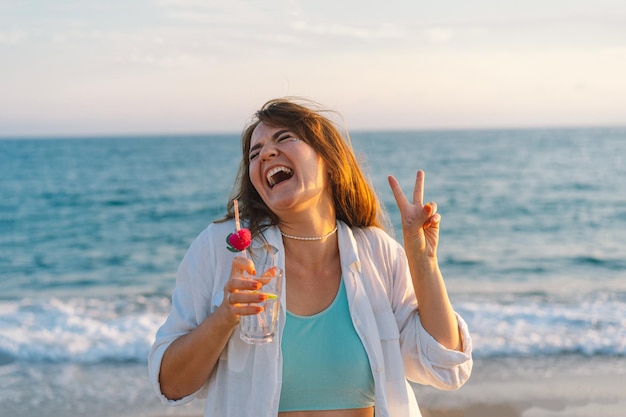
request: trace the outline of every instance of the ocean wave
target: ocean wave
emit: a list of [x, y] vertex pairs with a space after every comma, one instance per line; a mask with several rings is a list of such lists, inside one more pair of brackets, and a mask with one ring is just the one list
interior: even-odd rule
[[20, 301], [5, 301], [0, 303], [0, 353], [5, 357], [16, 361], [37, 362], [66, 362], [89, 363], [112, 362], [145, 362], [156, 331], [163, 322], [169, 308], [169, 300], [165, 297], [150, 297], [138, 296], [130, 298], [118, 297], [113, 299], [83, 298], [59, 299], [27, 299]]
[[455, 307], [468, 323], [475, 349], [474, 356], [481, 357], [520, 356], [524, 357], [561, 355], [566, 354], [580, 354], [588, 356], [626, 356], [626, 294], [612, 294], [605, 292], [596, 292], [574, 297], [567, 301], [552, 294], [540, 293], [514, 294], [500, 298], [479, 298], [474, 301], [459, 302]]
[[[0, 301], [0, 364], [10, 362], [83, 363], [118, 363], [122, 362], [145, 363], [156, 332], [165, 319], [170, 307], [169, 297], [162, 295], [142, 295], [102, 298], [60, 298]], [[503, 297], [487, 294], [455, 303], [455, 307], [468, 323], [473, 339], [475, 358], [516, 356], [535, 357], [571, 354], [610, 356], [626, 356], [626, 298], [599, 292], [587, 295], [587, 299], [578, 299], [567, 302], [542, 293], [515, 294]]]
[[622, 258], [604, 258], [597, 256], [578, 256], [570, 259], [570, 262], [576, 265], [585, 266], [599, 267], [611, 270], [620, 271], [624, 271], [626, 268], [626, 261]]

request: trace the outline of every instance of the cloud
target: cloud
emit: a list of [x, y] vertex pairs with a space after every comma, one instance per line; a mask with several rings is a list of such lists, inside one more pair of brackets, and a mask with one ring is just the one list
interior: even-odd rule
[[[157, 3], [164, 7], [189, 8], [210, 8], [215, 7], [209, 3], [204, 0], [161, 0]], [[233, 2], [223, 2], [219, 6], [220, 8], [229, 5], [227, 4]]]
[[27, 39], [29, 35], [25, 32], [20, 30], [13, 30], [6, 32], [0, 32], [0, 44], [15, 45]]
[[302, 21], [297, 21], [290, 26], [298, 32], [309, 33], [317, 35], [321, 35], [334, 36], [364, 40], [395, 39], [401, 38], [406, 35], [406, 30], [401, 26], [389, 23], [382, 23], [373, 28], [368, 25], [365, 27], [350, 26], [336, 23], [328, 24], [324, 23], [320, 24], [312, 24]]
[[193, 22], [201, 24], [214, 24], [222, 26], [230, 24], [244, 25], [266, 20], [271, 21], [276, 19], [276, 13], [272, 13], [267, 9], [263, 7], [263, 3], [249, 2], [237, 0], [223, 1], [213, 1], [209, 2], [201, 0], [161, 0], [158, 4], [164, 9], [169, 17], [175, 20], [181, 20]]
[[453, 36], [452, 30], [445, 28], [431, 28], [424, 31], [424, 32], [428, 40], [433, 43], [445, 43], [449, 41]]
[[169, 17], [174, 19], [203, 24], [224, 23], [223, 17], [217, 15], [212, 13], [207, 12], [189, 11], [174, 11], [169, 13]]
[[192, 55], [187, 53], [177, 52], [162, 54], [146, 52], [142, 53], [136, 52], [125, 56], [119, 55], [115, 57], [115, 61], [119, 63], [126, 63], [134, 65], [147, 66], [155, 66], [166, 69], [179, 68], [187, 69], [213, 65], [218, 61], [210, 56], [204, 57], [197, 55]]

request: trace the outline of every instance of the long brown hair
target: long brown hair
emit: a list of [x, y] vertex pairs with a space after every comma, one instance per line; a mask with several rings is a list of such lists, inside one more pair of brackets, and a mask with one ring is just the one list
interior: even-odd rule
[[326, 110], [320, 109], [316, 111], [308, 107], [318, 107], [315, 103], [308, 101], [309, 106], [302, 105], [289, 98], [281, 98], [268, 101], [255, 114], [252, 120], [241, 135], [242, 157], [233, 189], [227, 207], [226, 220], [234, 217], [233, 199], [238, 199], [240, 215], [254, 236], [268, 226], [278, 224], [278, 218], [265, 204], [251, 182], [249, 176], [249, 153], [252, 133], [261, 122], [269, 126], [285, 128], [291, 131], [315, 150], [325, 162], [329, 170], [329, 179], [337, 217], [351, 227], [382, 227], [384, 215], [374, 191], [364, 175], [350, 146], [330, 119], [322, 115]]

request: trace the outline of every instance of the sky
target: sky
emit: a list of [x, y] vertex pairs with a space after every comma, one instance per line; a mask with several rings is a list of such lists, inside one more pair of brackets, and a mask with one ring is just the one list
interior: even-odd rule
[[0, 0], [0, 137], [82, 135], [210, 133], [240, 132], [256, 109], [272, 97], [305, 96], [341, 113], [349, 130], [388, 130], [626, 125], [626, 0], [450, 0], [424, 1], [286, 0], [282, 1], [224, 0]]

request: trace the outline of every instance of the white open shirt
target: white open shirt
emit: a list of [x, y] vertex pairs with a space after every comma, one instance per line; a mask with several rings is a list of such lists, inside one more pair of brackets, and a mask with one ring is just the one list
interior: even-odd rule
[[[457, 315], [463, 342], [463, 352], [446, 349], [422, 327], [404, 248], [379, 228], [352, 229], [338, 221], [338, 237], [343, 277], [347, 293], [353, 324], [363, 343], [369, 359], [375, 383], [375, 417], [421, 417], [414, 393], [407, 380], [446, 390], [456, 390], [468, 380], [472, 367], [472, 343], [466, 323]], [[238, 330], [233, 333], [214, 370], [204, 386], [195, 393], [175, 401], [167, 399], [160, 391], [159, 374], [163, 354], [173, 341], [199, 325], [223, 301], [223, 288], [230, 274], [232, 260], [237, 254], [226, 250], [226, 236], [236, 229], [233, 221], [210, 224], [191, 244], [179, 267], [169, 316], [158, 332], [149, 356], [149, 378], [162, 401], [171, 405], [185, 404], [195, 398], [206, 398], [205, 417], [277, 416], [282, 378], [281, 336], [285, 321], [286, 297], [286, 281], [281, 298], [281, 312], [276, 340], [266, 345], [251, 345], [240, 340]], [[279, 229], [273, 225], [263, 233], [272, 250], [274, 264], [284, 269], [284, 248]], [[255, 241], [250, 249], [259, 251], [260, 241]]]

